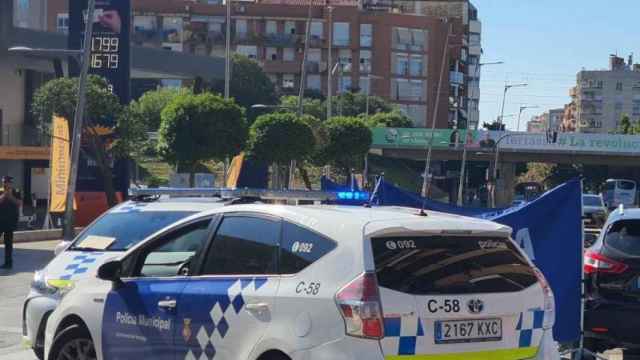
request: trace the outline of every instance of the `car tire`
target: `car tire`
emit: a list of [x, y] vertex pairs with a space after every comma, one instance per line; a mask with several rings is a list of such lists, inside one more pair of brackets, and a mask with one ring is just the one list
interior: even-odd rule
[[42, 347], [34, 347], [32, 349], [36, 357], [40, 360], [44, 360], [44, 348]]
[[289, 357], [282, 353], [274, 351], [270, 351], [262, 355], [259, 359], [260, 360], [291, 360]]
[[[97, 358], [94, 344], [88, 331], [79, 325], [73, 325], [61, 331], [55, 338], [49, 356], [49, 360], [66, 360], [68, 357], [63, 354], [83, 354], [83, 358], [91, 360], [96, 360]], [[77, 356], [70, 358], [79, 358]]]

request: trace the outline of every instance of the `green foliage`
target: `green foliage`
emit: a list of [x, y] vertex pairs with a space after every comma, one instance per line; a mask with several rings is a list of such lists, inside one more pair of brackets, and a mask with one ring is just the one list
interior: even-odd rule
[[490, 123], [483, 122], [483, 126], [486, 130], [495, 131], [504, 131], [505, 129], [505, 124], [503, 123], [499, 123], [496, 121]]
[[313, 132], [308, 122], [310, 118], [300, 119], [295, 114], [289, 113], [273, 113], [260, 116], [251, 127], [250, 132], [250, 155], [257, 160], [267, 163], [274, 163], [285, 164], [292, 160], [304, 160], [308, 158], [314, 150], [315, 141]]
[[[318, 119], [323, 119], [325, 115], [325, 109], [323, 106], [322, 101], [318, 99], [304, 98], [303, 101], [303, 113], [310, 115]], [[298, 104], [298, 96], [286, 95], [281, 97], [280, 98], [279, 106], [283, 108], [278, 110], [280, 112], [297, 112]]]
[[117, 135], [115, 139], [111, 150], [116, 156], [124, 158], [129, 157], [134, 159], [144, 155], [145, 150], [147, 150], [149, 141], [148, 138], [145, 124], [141, 122], [133, 114], [130, 107], [124, 107], [117, 118], [117, 123], [115, 131]]
[[[336, 96], [332, 96], [332, 114], [338, 115], [341, 106], [342, 110], [342, 116], [353, 117], [366, 113], [366, 107], [367, 95], [363, 93], [357, 93], [347, 92]], [[397, 109], [393, 104], [382, 98], [377, 96], [369, 96], [369, 114], [375, 114], [381, 112], [387, 113]], [[323, 107], [326, 108], [326, 103]]]
[[162, 158], [170, 163], [188, 169], [192, 172], [201, 161], [214, 159], [221, 160], [239, 153], [244, 146], [247, 138], [247, 130], [243, 110], [232, 100], [225, 100], [221, 97], [210, 93], [196, 94], [185, 93], [175, 97], [162, 112], [161, 116], [162, 120], [159, 133], [158, 151]]
[[371, 131], [361, 119], [352, 117], [334, 117], [323, 123], [326, 130], [326, 142], [316, 161], [332, 164], [347, 171], [356, 166], [361, 164], [365, 155], [369, 151], [372, 141], [372, 135]]
[[156, 132], [160, 128], [161, 118], [161, 114], [165, 107], [177, 96], [191, 91], [186, 89], [160, 88], [160, 89], [146, 92], [136, 101], [134, 101], [129, 105], [131, 114], [134, 120], [144, 125], [146, 130], [150, 132]]
[[[256, 104], [276, 104], [277, 98], [274, 85], [267, 76], [257, 62], [241, 55], [235, 54], [232, 60], [233, 63], [230, 84], [230, 97], [234, 98], [237, 104], [247, 109]], [[212, 83], [212, 90], [224, 95], [224, 81], [220, 80]]]
[[[78, 96], [78, 78], [60, 78], [49, 81], [37, 90], [34, 95], [31, 111], [41, 127], [46, 127], [52, 120], [53, 114], [67, 119], [72, 127]], [[86, 126], [100, 125], [112, 127], [116, 125], [117, 117], [121, 111], [121, 106], [118, 99], [108, 88], [107, 82], [102, 78], [91, 74], [87, 79], [85, 122]]]
[[[379, 127], [402, 128], [411, 128], [414, 126], [412, 120], [405, 115], [398, 111], [394, 111], [390, 112], [382, 112], [369, 116], [367, 123], [369, 127]], [[360, 117], [364, 119], [363, 115]]]
[[620, 124], [617, 133], [621, 134], [630, 135], [635, 135], [640, 134], [640, 124], [637, 122], [633, 122], [628, 115], [624, 114], [620, 122]]

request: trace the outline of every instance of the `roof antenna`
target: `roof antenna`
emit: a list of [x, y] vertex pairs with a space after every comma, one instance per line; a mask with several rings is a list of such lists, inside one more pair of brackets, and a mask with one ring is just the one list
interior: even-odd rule
[[619, 212], [622, 217], [624, 214], [624, 204], [621, 203], [619, 206]]

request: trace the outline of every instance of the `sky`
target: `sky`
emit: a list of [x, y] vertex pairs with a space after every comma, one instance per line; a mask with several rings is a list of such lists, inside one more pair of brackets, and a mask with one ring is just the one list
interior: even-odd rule
[[520, 105], [540, 107], [524, 110], [519, 130], [526, 130], [526, 122], [533, 116], [555, 108], [561, 108], [570, 101], [568, 90], [576, 84], [576, 73], [582, 69], [593, 70], [607, 68], [609, 55], [616, 53], [626, 59], [630, 54], [635, 52], [634, 62], [640, 63], [640, 49], [638, 19], [640, 15], [640, 0], [471, 0], [477, 8], [482, 26], [482, 42], [483, 54], [480, 62], [504, 61], [503, 65], [487, 65], [482, 68], [481, 79], [480, 122], [492, 122], [499, 116], [505, 82], [510, 84], [527, 83], [527, 87], [510, 89], [507, 94], [504, 121], [509, 129], [515, 130]]

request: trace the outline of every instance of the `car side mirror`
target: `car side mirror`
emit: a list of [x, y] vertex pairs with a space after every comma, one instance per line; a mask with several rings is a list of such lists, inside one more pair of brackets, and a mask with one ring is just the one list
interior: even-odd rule
[[120, 278], [121, 274], [122, 266], [121, 262], [117, 260], [109, 261], [103, 264], [98, 268], [97, 275], [98, 278], [103, 280], [115, 282], [120, 282]]

